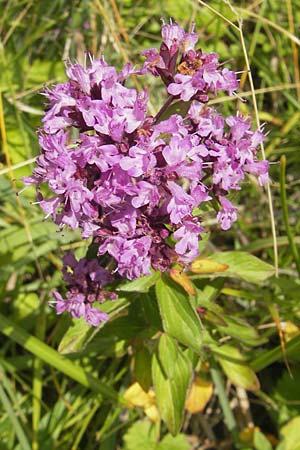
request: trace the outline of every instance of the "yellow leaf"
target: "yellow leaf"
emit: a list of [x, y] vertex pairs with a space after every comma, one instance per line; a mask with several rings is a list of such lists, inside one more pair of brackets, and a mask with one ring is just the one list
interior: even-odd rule
[[191, 264], [189, 268], [193, 273], [206, 274], [208, 273], [223, 272], [227, 270], [229, 266], [226, 264], [219, 263], [210, 259], [196, 258]]
[[160, 419], [159, 413], [157, 408], [155, 404], [154, 404], [150, 406], [145, 408], [144, 411], [145, 413], [149, 418], [152, 422], [158, 422]]
[[253, 444], [253, 440], [254, 434], [256, 431], [260, 431], [260, 428], [255, 426], [247, 426], [249, 427], [245, 427], [239, 434], [239, 436], [241, 441], [248, 444], [252, 446]]
[[137, 381], [126, 390], [124, 394], [124, 398], [127, 402], [127, 407], [131, 408], [136, 407], [140, 407], [144, 409], [144, 413], [148, 416], [150, 420], [157, 423], [160, 419], [155, 400], [155, 394], [152, 388], [147, 392], [144, 391]]
[[187, 275], [180, 267], [172, 267], [169, 272], [171, 278], [185, 290], [188, 294], [192, 295], [196, 295], [196, 292], [194, 287], [191, 281]]
[[135, 382], [125, 391], [124, 396], [124, 397], [128, 404], [128, 407], [136, 407], [134, 406], [146, 408], [151, 406], [151, 405], [155, 404], [155, 395], [153, 391], [154, 390], [149, 390], [148, 393], [145, 392], [139, 384], [139, 383]]
[[299, 329], [293, 322], [289, 321], [287, 321], [285, 326], [284, 329], [284, 334], [287, 342], [293, 338], [294, 337], [300, 334], [300, 330]]
[[213, 393], [213, 384], [210, 382], [205, 380], [198, 376], [196, 376], [192, 384], [190, 389], [189, 394], [186, 400], [185, 407], [190, 413], [196, 413], [202, 411], [205, 407], [210, 399]]

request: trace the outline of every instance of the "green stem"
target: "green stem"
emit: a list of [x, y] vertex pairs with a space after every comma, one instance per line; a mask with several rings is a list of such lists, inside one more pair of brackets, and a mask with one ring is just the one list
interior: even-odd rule
[[225, 388], [223, 378], [220, 370], [218, 366], [213, 359], [211, 361], [211, 366], [210, 370], [212, 379], [216, 389], [218, 396], [220, 405], [224, 415], [224, 421], [229, 431], [233, 437], [236, 442], [237, 439], [237, 427], [235, 419], [229, 403], [229, 402]]
[[0, 315], [0, 331], [5, 335], [42, 360], [84, 386], [89, 388], [100, 395], [116, 401], [121, 404], [125, 404], [125, 402], [112, 387], [102, 382], [88, 373], [81, 367], [70, 360], [69, 359], [35, 337], [31, 335], [19, 326], [1, 314]]
[[[33, 385], [32, 389], [33, 393], [32, 402], [32, 427], [33, 433], [32, 446], [32, 450], [39, 450], [39, 443], [38, 438], [39, 424], [41, 416], [41, 409], [43, 389], [43, 362], [40, 358], [36, 357], [33, 363]], [[44, 339], [46, 330], [46, 325], [45, 304], [43, 300], [41, 309], [36, 326], [36, 337], [42, 340]]]
[[289, 222], [288, 209], [286, 193], [286, 158], [283, 154], [280, 161], [281, 162], [280, 167], [280, 192], [281, 204], [283, 215], [286, 231], [293, 258], [295, 262], [297, 270], [300, 277], [300, 260], [298, 250], [295, 243], [294, 238]]

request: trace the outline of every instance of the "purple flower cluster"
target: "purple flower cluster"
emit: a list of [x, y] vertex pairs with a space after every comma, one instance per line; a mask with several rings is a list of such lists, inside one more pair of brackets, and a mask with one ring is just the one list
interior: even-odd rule
[[[217, 54], [213, 53], [205, 54], [200, 49], [194, 50], [198, 40], [198, 36], [194, 31], [187, 33], [180, 27], [176, 24], [165, 24], [162, 28], [162, 35], [163, 41], [159, 53], [157, 49], [146, 50], [143, 53], [146, 58], [144, 68], [156, 76], [160, 76], [167, 86], [168, 93], [175, 97], [179, 97], [184, 101], [195, 99], [201, 102], [207, 102], [209, 99], [208, 93], [212, 93], [216, 95], [217, 91], [223, 90], [228, 91], [231, 95], [238, 87], [238, 82], [235, 73], [226, 68], [221, 69], [221, 65]], [[176, 65], [178, 56], [181, 51], [181, 59], [178, 65]]]
[[[36, 185], [40, 205], [47, 216], [51, 215], [55, 223], [60, 227], [67, 225], [74, 230], [79, 228], [83, 238], [91, 238], [98, 249], [98, 256], [109, 255], [115, 262], [114, 272], [130, 280], [150, 273], [150, 269], [165, 270], [174, 262], [190, 263], [198, 254], [199, 234], [204, 231], [194, 209], [212, 199], [220, 205], [216, 218], [226, 231], [237, 218], [237, 209], [226, 197], [231, 190], [238, 190], [246, 173], [258, 174], [261, 185], [268, 180], [268, 162], [256, 160], [257, 147], [264, 139], [263, 131], [251, 131], [251, 122], [240, 115], [225, 117], [205, 103], [220, 90], [233, 93], [238, 86], [236, 74], [222, 66], [215, 53], [206, 54], [195, 48], [198, 38], [195, 32], [187, 33], [175, 23], [163, 25], [161, 50], [151, 49], [143, 52], [146, 59], [142, 70], [136, 71], [127, 63], [120, 73], [102, 59], [91, 59], [88, 68], [75, 63], [67, 68], [68, 81], [45, 92], [49, 104], [39, 135], [41, 150], [33, 175], [24, 179], [24, 183]], [[75, 318], [84, 315], [89, 323], [96, 324], [105, 318], [98, 310], [90, 307], [92, 302], [99, 299], [96, 294], [98, 287], [102, 289], [107, 272], [94, 261], [80, 260], [78, 267], [73, 260], [67, 263], [73, 270], [72, 277], [65, 271], [65, 279], [70, 287], [66, 301], [56, 294], [58, 314], [67, 309]], [[154, 118], [147, 114], [148, 93], [124, 86], [131, 74], [142, 75], [147, 72], [160, 77], [166, 86], [169, 96], [164, 109], [166, 120], [161, 120], [161, 112]], [[186, 116], [168, 114], [167, 106], [177, 99], [190, 104]], [[40, 190], [41, 183], [46, 183], [53, 194], [45, 199]], [[93, 280], [90, 273], [96, 274]]]
[[88, 260], [85, 257], [78, 261], [76, 259], [72, 253], [67, 253], [63, 259], [63, 276], [64, 280], [67, 284], [68, 290], [65, 300], [60, 293], [54, 292], [56, 310], [57, 314], [61, 314], [67, 310], [74, 318], [84, 317], [87, 322], [92, 325], [97, 326], [102, 322], [108, 320], [108, 315], [99, 309], [91, 306], [95, 303], [102, 303], [105, 299], [116, 300], [117, 295], [102, 289], [112, 278], [110, 274], [107, 270], [100, 266], [96, 259]]

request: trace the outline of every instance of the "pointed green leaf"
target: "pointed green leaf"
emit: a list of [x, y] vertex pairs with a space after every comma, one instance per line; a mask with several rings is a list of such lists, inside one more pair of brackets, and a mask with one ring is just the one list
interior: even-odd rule
[[159, 121], [160, 122], [168, 119], [171, 115], [176, 114], [181, 115], [182, 117], [186, 116], [188, 109], [189, 109], [192, 102], [191, 101], [187, 102], [186, 101], [178, 100], [170, 105], [164, 113], [160, 116]]
[[154, 387], [156, 395], [157, 404], [161, 418], [166, 424], [172, 435], [176, 435], [181, 427], [183, 416], [183, 412], [187, 393], [192, 373], [191, 363], [184, 353], [178, 349], [178, 356], [176, 362], [174, 362], [174, 370], [172, 379], [169, 379], [165, 374], [158, 353], [154, 353], [152, 360], [152, 372]]
[[238, 349], [234, 347], [228, 345], [224, 345], [217, 349], [217, 358], [229, 380], [234, 384], [247, 390], [254, 391], [259, 390], [260, 386], [259, 381], [255, 373], [245, 361], [244, 357]]
[[[73, 319], [71, 326], [68, 329], [61, 340], [58, 349], [59, 352], [63, 354], [68, 354], [81, 351], [88, 343], [92, 341], [95, 336], [99, 333], [101, 328], [106, 324], [102, 323], [99, 327], [96, 328], [86, 323], [86, 321], [82, 318], [79, 319]], [[129, 303], [128, 299], [121, 298], [113, 302], [108, 300], [100, 305], [95, 305], [95, 307], [101, 309], [101, 311], [108, 313], [110, 317], [110, 319], [127, 307]]]
[[254, 433], [253, 440], [253, 442], [255, 450], [272, 450], [273, 448], [270, 442], [262, 432], [256, 430]]
[[235, 251], [228, 252], [216, 253], [209, 257], [210, 260], [219, 262], [219, 263], [228, 265], [228, 269], [223, 273], [218, 273], [218, 276], [235, 277], [242, 278], [242, 279], [251, 283], [259, 283], [274, 275], [274, 267], [269, 264], [250, 254], [245, 252]]
[[291, 420], [284, 426], [281, 428], [280, 433], [283, 437], [283, 442], [280, 443], [276, 450], [300, 450], [300, 416], [296, 416]]
[[224, 315], [223, 318], [225, 320], [226, 326], [217, 324], [219, 330], [225, 334], [233, 337], [251, 346], [255, 346], [260, 345], [268, 341], [266, 339], [260, 336], [257, 332], [254, 327], [250, 326], [247, 322], [241, 319]]
[[152, 383], [151, 366], [151, 356], [149, 350], [144, 346], [143, 346], [137, 350], [135, 354], [134, 371], [134, 375], [136, 380], [145, 392], [148, 392], [150, 387]]
[[198, 352], [199, 352], [203, 341], [203, 333], [199, 319], [196, 312], [191, 305], [188, 297], [180, 287], [175, 283], [172, 280], [164, 278], [159, 280], [156, 285], [156, 291], [164, 329], [167, 333], [175, 338], [180, 342]]
[[[256, 373], [262, 370], [275, 362], [283, 359], [282, 349], [281, 345], [279, 345], [270, 350], [262, 352], [259, 356], [250, 363], [251, 366]], [[298, 362], [299, 361], [300, 347], [300, 340], [299, 336], [296, 336], [285, 344], [285, 350], [286, 354], [289, 358]]]
[[74, 320], [63, 337], [58, 347], [58, 351], [63, 354], [67, 354], [76, 352], [80, 351], [83, 345], [86, 341], [88, 337], [93, 331], [93, 327], [86, 322], [84, 318], [79, 318], [81, 319]]
[[159, 357], [161, 364], [166, 376], [171, 379], [173, 378], [175, 365], [177, 360], [178, 354], [178, 346], [176, 343], [176, 341], [166, 334], [161, 336], [158, 349], [159, 353]]
[[152, 287], [157, 281], [160, 278], [161, 274], [159, 271], [155, 271], [157, 272], [154, 272], [150, 275], [140, 277], [137, 279], [129, 282], [123, 283], [118, 286], [117, 291], [132, 292], [138, 292], [145, 293], [149, 291], [150, 287]]

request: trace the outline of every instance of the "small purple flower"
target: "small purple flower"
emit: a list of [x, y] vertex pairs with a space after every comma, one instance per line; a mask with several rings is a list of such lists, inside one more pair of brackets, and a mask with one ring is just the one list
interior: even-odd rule
[[174, 238], [179, 241], [175, 245], [175, 250], [181, 257], [181, 261], [187, 264], [199, 255], [199, 233], [205, 230], [194, 221], [190, 220], [185, 220], [181, 227], [177, 229], [174, 233]]
[[84, 316], [87, 323], [96, 327], [100, 325], [102, 322], [106, 322], [109, 318], [108, 314], [105, 313], [96, 308], [92, 308], [89, 304], [85, 304], [85, 311]]
[[261, 186], [262, 186], [270, 181], [268, 173], [269, 169], [269, 162], [265, 160], [261, 160], [263, 161], [256, 161], [252, 163], [245, 164], [244, 166], [244, 170], [248, 172], [253, 174], [258, 175], [258, 179]]
[[99, 248], [99, 254], [109, 253], [116, 260], [118, 265], [117, 269], [120, 275], [125, 277], [131, 280], [139, 277], [142, 275], [146, 275], [150, 274], [151, 258], [150, 260], [149, 252], [151, 245], [151, 238], [146, 236], [140, 237], [142, 238], [128, 240], [120, 237], [113, 237], [106, 239], [104, 243]]
[[169, 145], [166, 145], [162, 153], [168, 165], [173, 166], [182, 163], [186, 158], [188, 151], [191, 150], [192, 146], [189, 138], [183, 139], [178, 136], [175, 136], [170, 139]]
[[163, 41], [169, 50], [174, 51], [172, 52], [177, 51], [179, 47], [183, 41], [186, 35], [185, 31], [178, 25], [175, 22], [174, 24], [170, 23], [171, 24], [164, 24], [161, 32]]
[[139, 208], [143, 206], [148, 205], [152, 208], [153, 208], [158, 205], [160, 198], [158, 190], [156, 186], [154, 186], [148, 182], [144, 181], [139, 181], [135, 187], [137, 195], [132, 198], [131, 202], [134, 207], [135, 208]]
[[144, 64], [144, 69], [150, 72], [155, 76], [159, 76], [158, 68], [159, 69], [167, 69], [165, 64], [160, 54], [157, 49], [153, 48], [149, 49], [142, 52], [142, 55], [146, 57], [146, 60]]
[[58, 291], [53, 293], [55, 307], [57, 314], [61, 314], [66, 311], [70, 313], [73, 318], [85, 317], [86, 322], [94, 326], [98, 326], [102, 322], [108, 320], [108, 315], [97, 308], [92, 307], [91, 304], [97, 301], [101, 303], [105, 297], [105, 293], [103, 294], [103, 287], [112, 279], [108, 271], [99, 265], [98, 260], [88, 260], [85, 258], [77, 261], [73, 253], [69, 253], [64, 256], [63, 277], [68, 286], [68, 290], [65, 300]]
[[66, 69], [67, 77], [68, 75], [69, 79], [75, 81], [79, 86], [82, 92], [83, 92], [88, 95], [90, 95], [91, 89], [91, 85], [89, 73], [80, 65], [78, 64], [71, 65]]
[[121, 159], [119, 163], [120, 167], [130, 175], [134, 177], [138, 177], [149, 171], [155, 167], [156, 163], [156, 159], [154, 155], [147, 150], [136, 146], [130, 148], [129, 152], [129, 156], [125, 156]]
[[237, 220], [237, 209], [229, 200], [224, 197], [219, 197], [219, 200], [222, 207], [220, 211], [219, 211], [217, 215], [217, 219], [220, 224], [222, 229], [224, 230], [228, 230], [231, 226], [231, 224]]
[[172, 181], [168, 181], [168, 188], [172, 196], [168, 205], [167, 210], [170, 215], [170, 219], [171, 223], [176, 224], [181, 223], [183, 218], [191, 214], [192, 210], [195, 205], [194, 203], [194, 199], [188, 194], [178, 185]]
[[193, 24], [192, 29], [190, 33], [185, 33], [184, 36], [182, 44], [183, 44], [184, 54], [189, 54], [194, 51], [194, 50], [199, 38], [198, 39], [198, 35], [195, 31], [194, 33], [195, 25], [196, 24]]
[[181, 100], [185, 101], [189, 101], [198, 91], [200, 86], [201, 91], [205, 87], [205, 83], [203, 80], [202, 84], [200, 79], [198, 83], [193, 83], [193, 79], [190, 75], [178, 74], [173, 78], [175, 82], [170, 84], [168, 87], [168, 93], [174, 96], [180, 96]]
[[132, 236], [136, 230], [137, 210], [130, 205], [127, 205], [120, 209], [116, 212], [112, 212], [109, 217], [110, 225], [115, 229], [117, 229], [119, 234], [122, 235]]

